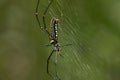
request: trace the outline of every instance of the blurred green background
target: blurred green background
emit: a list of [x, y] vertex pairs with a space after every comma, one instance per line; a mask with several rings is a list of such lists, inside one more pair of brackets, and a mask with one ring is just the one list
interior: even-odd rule
[[[59, 76], [60, 76], [61, 80], [120, 80], [120, 0], [55, 0], [50, 7], [48, 12], [46, 16], [46, 22], [48, 29], [51, 16], [52, 17], [56, 17], [60, 19], [59, 28], [59, 41], [62, 45], [72, 43], [72, 46], [63, 47], [61, 53], [64, 57], [63, 58], [59, 57], [58, 58], [57, 68]], [[46, 74], [46, 61], [53, 47], [45, 47], [45, 44], [49, 44], [49, 38], [39, 29], [38, 24], [35, 18], [34, 14], [37, 0], [0, 0], [0, 80], [54, 80]], [[49, 2], [48, 0], [40, 0], [39, 13], [39, 17], [42, 21], [42, 15], [45, 9]], [[50, 62], [50, 72], [54, 74], [54, 55]]]

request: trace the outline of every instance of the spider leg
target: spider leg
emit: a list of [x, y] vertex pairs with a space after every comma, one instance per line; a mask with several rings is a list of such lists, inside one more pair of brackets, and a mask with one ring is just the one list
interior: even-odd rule
[[47, 12], [47, 11], [49, 8], [53, 1], [54, 0], [51, 0], [47, 7], [46, 8], [46, 9], [43, 14], [44, 16]]
[[48, 30], [47, 32], [45, 20], [45, 16], [49, 8], [53, 1], [54, 0], [51, 0], [47, 7], [46, 8], [43, 14], [43, 22], [44, 28], [47, 34], [49, 34], [50, 37], [50, 34]]
[[51, 44], [47, 44], [45, 45], [46, 47], [53, 46]]
[[47, 60], [47, 72], [49, 75], [49, 61], [52, 55], [55, 50], [53, 49]]
[[49, 34], [49, 33], [44, 26], [44, 29], [41, 25], [38, 14], [38, 9], [40, 0], [38, 0], [37, 5], [35, 11], [35, 13], [36, 19], [41, 30], [47, 34], [48, 36]]
[[58, 54], [56, 52], [54, 64], [55, 66], [55, 76], [57, 77], [55, 77], [51, 74], [49, 72], [49, 62], [51, 57], [55, 50], [53, 49], [47, 60], [47, 72], [50, 76], [56, 80], [60, 80], [59, 76], [57, 74], [56, 63], [57, 65], [57, 56]]
[[38, 10], [39, 4], [39, 0], [38, 0], [37, 5], [35, 10], [35, 14], [39, 27], [43, 30], [42, 26], [41, 25], [40, 21], [38, 17]]
[[64, 44], [66, 45], [62, 45], [61, 47], [71, 46], [73, 44]]
[[58, 53], [56, 51], [54, 63], [55, 67], [55, 77], [56, 75], [55, 80], [60, 80], [60, 79], [57, 73], [57, 61]]

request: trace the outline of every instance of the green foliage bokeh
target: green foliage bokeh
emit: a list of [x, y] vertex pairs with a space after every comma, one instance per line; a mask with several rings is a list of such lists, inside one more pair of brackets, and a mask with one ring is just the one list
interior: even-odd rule
[[[49, 30], [50, 17], [56, 17], [60, 19], [59, 24], [59, 41], [62, 45], [71, 43], [73, 45], [69, 46], [63, 47], [61, 53], [64, 57], [58, 57], [57, 69], [60, 76], [62, 80], [120, 80], [120, 57], [119, 59], [120, 53], [120, 1], [116, 0], [54, 0], [48, 11], [46, 15], [46, 25]], [[49, 76], [47, 75], [46, 70], [46, 61], [53, 47], [45, 47], [45, 45], [49, 43], [49, 37], [40, 30], [34, 14], [36, 5], [38, 0], [0, 0], [0, 80], [54, 80]], [[39, 13], [39, 17], [42, 25], [42, 15], [45, 9], [49, 2], [49, 0], [40, 0]], [[54, 55], [50, 62], [50, 71], [54, 74]]]

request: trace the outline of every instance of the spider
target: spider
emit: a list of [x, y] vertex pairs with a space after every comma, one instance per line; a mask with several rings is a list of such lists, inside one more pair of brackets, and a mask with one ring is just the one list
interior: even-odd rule
[[54, 17], [51, 19], [50, 26], [50, 30], [49, 32], [46, 28], [45, 20], [45, 16], [49, 8], [53, 1], [54, 0], [51, 0], [47, 7], [46, 8], [44, 12], [42, 17], [43, 21], [43, 26], [41, 26], [41, 23], [38, 16], [38, 9], [40, 0], [38, 0], [35, 12], [35, 15], [39, 26], [42, 31], [46, 33], [44, 34], [47, 34], [49, 37], [50, 41], [48, 45], [46, 46], [51, 46], [52, 45], [54, 47], [47, 60], [47, 73], [51, 76], [52, 76], [49, 71], [49, 62], [51, 57], [54, 52], [55, 54], [55, 61], [54, 59], [55, 71], [56, 77], [55, 78], [56, 80], [60, 80], [60, 79], [57, 74], [56, 66], [57, 60], [57, 56], [60, 55], [61, 56], [60, 52], [61, 50], [61, 46], [58, 42], [58, 27], [59, 19]]

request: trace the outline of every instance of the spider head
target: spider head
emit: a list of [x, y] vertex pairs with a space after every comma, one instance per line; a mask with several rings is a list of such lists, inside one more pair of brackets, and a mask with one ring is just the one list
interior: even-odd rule
[[57, 24], [59, 23], [59, 19], [56, 18], [55, 21], [56, 25]]

